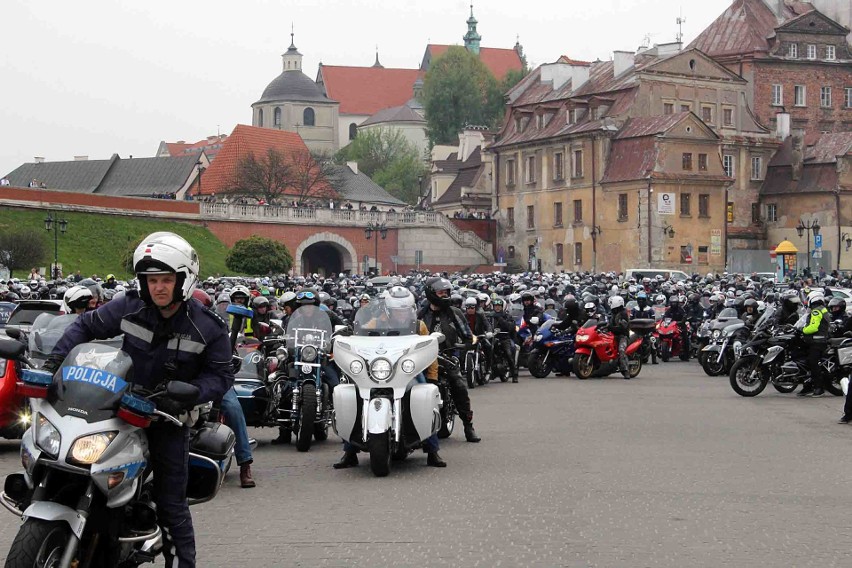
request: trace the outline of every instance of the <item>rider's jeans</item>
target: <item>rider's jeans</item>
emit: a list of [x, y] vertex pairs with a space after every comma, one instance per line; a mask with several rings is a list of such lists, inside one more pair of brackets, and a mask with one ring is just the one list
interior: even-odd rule
[[235, 456], [239, 465], [252, 462], [252, 454], [247, 431], [247, 427], [244, 415], [234, 388], [232, 387], [227, 391], [223, 397], [221, 405], [221, 411], [225, 418], [226, 423], [234, 432], [236, 438], [235, 443]]
[[327, 364], [322, 366], [323, 378], [324, 382], [328, 385], [330, 390], [332, 390], [339, 385], [340, 381], [339, 374], [335, 364], [332, 361]]

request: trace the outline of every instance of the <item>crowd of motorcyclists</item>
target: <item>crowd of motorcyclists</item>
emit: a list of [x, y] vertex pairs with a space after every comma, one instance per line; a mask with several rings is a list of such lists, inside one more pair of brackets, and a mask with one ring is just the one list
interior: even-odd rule
[[[800, 353], [811, 373], [801, 378], [801, 396], [821, 397], [830, 389], [822, 360], [833, 338], [852, 338], [852, 320], [846, 314], [846, 301], [832, 294], [837, 281], [829, 275], [817, 284], [807, 279], [783, 284], [753, 275], [708, 274], [678, 281], [638, 274], [626, 279], [614, 273], [508, 274], [498, 272], [478, 275], [414, 273], [377, 278], [346, 275], [271, 276], [251, 278], [198, 278], [197, 258], [188, 243], [177, 236], [149, 238], [137, 252], [134, 280], [120, 281], [110, 274], [107, 279], [10, 281], [0, 286], [0, 302], [42, 298], [63, 300], [66, 312], [81, 315], [44, 367], [53, 372], [74, 343], [116, 332], [125, 334], [125, 348], [138, 355], [138, 365], [157, 382], [177, 366], [187, 366], [207, 387], [201, 398], [219, 402], [223, 419], [235, 432], [241, 487], [253, 487], [251, 443], [244, 414], [233, 387], [233, 344], [226, 346], [229, 331], [237, 333], [243, 345], [282, 335], [294, 313], [308, 305], [323, 311], [336, 334], [350, 334], [360, 310], [369, 310], [377, 298], [383, 299], [388, 313], [369, 316], [393, 318], [392, 309], [415, 309], [420, 335], [441, 332], [442, 349], [453, 354], [459, 365], [435, 364], [418, 376], [420, 382], [446, 381], [469, 443], [481, 441], [474, 428], [469, 390], [494, 379], [518, 383], [520, 366], [538, 365], [558, 370], [571, 367], [546, 362], [548, 345], [538, 332], [548, 327], [556, 344], [564, 340], [578, 346], [589, 329], [596, 329], [605, 340], [614, 363], [602, 373], [619, 372], [626, 380], [636, 376], [642, 360], [657, 364], [674, 356], [710, 361], [704, 350], [716, 336], [701, 336], [714, 321], [740, 321], [745, 336], [767, 323], [791, 332], [803, 344]], [[192, 527], [187, 508], [180, 505], [186, 493], [176, 489], [184, 478], [172, 458], [180, 458], [183, 436], [153, 433], [152, 447], [167, 457], [159, 459], [161, 502], [171, 548], [166, 552], [185, 566], [193, 565]], [[322, 381], [332, 393], [348, 373], [329, 360], [322, 365]], [[422, 443], [429, 467], [446, 467], [439, 453], [438, 437], [433, 435]], [[345, 442], [343, 455], [333, 466], [340, 470], [358, 465], [357, 448]], [[251, 316], [239, 320], [236, 330], [230, 305], [251, 309]], [[163, 397], [157, 406], [177, 414], [183, 405]], [[292, 432], [283, 426], [274, 444], [288, 444]], [[848, 397], [840, 423], [852, 422], [852, 404]], [[177, 336], [185, 338], [184, 352], [178, 338], [175, 353], [169, 353]], [[183, 335], [173, 326], [185, 319]], [[632, 343], [641, 343], [640, 351], [630, 351]], [[467, 357], [475, 351], [482, 359]], [[157, 258], [157, 249], [168, 251]]]

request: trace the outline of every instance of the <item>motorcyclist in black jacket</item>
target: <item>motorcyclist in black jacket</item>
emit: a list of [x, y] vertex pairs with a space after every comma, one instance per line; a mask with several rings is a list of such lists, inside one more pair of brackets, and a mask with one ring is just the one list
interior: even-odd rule
[[680, 332], [684, 349], [688, 352], [690, 345], [690, 340], [686, 325], [687, 321], [686, 313], [682, 306], [680, 296], [676, 295], [672, 295], [669, 300], [669, 306], [663, 315], [663, 319], [669, 318], [673, 321], [677, 321]]
[[793, 325], [799, 320], [799, 311], [802, 305], [801, 300], [797, 291], [791, 289], [783, 292], [781, 299], [781, 306], [775, 316], [775, 325]]
[[[471, 342], [472, 338], [471, 332], [461, 311], [450, 305], [450, 297], [453, 285], [445, 278], [433, 278], [426, 282], [425, 294], [429, 304], [418, 311], [418, 318], [424, 322], [430, 332], [438, 331], [444, 334], [445, 339], [440, 348], [449, 349], [458, 344]], [[473, 415], [466, 383], [458, 368], [449, 368], [447, 378], [454, 402], [464, 426], [465, 437], [468, 442], [480, 442], [480, 438], [475, 432], [472, 421]]]
[[560, 331], [570, 331], [575, 332], [580, 325], [585, 321], [585, 315], [575, 296], [571, 294], [567, 294], [564, 299], [563, 308], [559, 314], [559, 322], [552, 327]]
[[514, 343], [516, 332], [516, 325], [514, 320], [509, 314], [504, 311], [504, 299], [497, 298], [492, 301], [493, 311], [489, 314], [494, 325], [494, 331], [506, 332], [508, 335], [495, 340], [494, 350], [502, 350], [504, 357], [508, 364], [513, 383], [518, 383], [518, 372], [515, 364], [514, 349]]
[[629, 315], [624, 305], [624, 299], [620, 296], [616, 295], [609, 298], [608, 302], [611, 310], [611, 317], [609, 326], [618, 345], [619, 361], [620, 370], [624, 379], [630, 379], [630, 376], [626, 351], [628, 343], [629, 331]]

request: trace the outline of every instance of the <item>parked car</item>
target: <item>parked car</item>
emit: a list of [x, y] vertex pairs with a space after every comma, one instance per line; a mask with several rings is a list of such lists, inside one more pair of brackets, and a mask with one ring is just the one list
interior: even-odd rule
[[16, 306], [15, 302], [0, 302], [0, 328], [5, 327], [5, 326], [9, 319]]

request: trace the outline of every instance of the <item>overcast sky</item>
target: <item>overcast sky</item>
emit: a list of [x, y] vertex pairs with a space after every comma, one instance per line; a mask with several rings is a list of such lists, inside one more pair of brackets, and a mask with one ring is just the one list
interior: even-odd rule
[[[372, 65], [377, 45], [383, 66], [417, 68], [427, 43], [462, 44], [470, 0], [208, 0], [204, 2], [153, 0], [0, 0], [2, 28], [0, 57], [0, 176], [40, 155], [51, 161], [71, 160], [76, 154], [102, 160], [117, 152], [120, 156], [153, 156], [160, 141], [194, 141], [251, 122], [251, 107], [268, 83], [281, 72], [281, 55], [289, 45], [291, 22], [295, 27], [295, 44], [304, 55], [303, 70], [314, 79], [318, 63], [341, 65]], [[676, 19], [682, 11], [684, 42], [688, 43], [731, 4], [731, 0], [477, 0], [473, 3], [483, 47], [512, 48], [518, 35], [531, 65], [552, 61], [564, 54], [582, 60], [609, 59], [613, 50], [635, 50], [649, 34], [651, 43], [673, 42], [677, 31]]]

